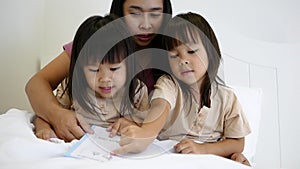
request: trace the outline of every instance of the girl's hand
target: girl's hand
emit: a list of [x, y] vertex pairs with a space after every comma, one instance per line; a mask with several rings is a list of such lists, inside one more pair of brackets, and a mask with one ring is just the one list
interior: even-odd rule
[[120, 130], [121, 136], [119, 144], [122, 147], [115, 150], [114, 149], [111, 153], [115, 155], [121, 154], [132, 153], [137, 153], [141, 152], [147, 148], [153, 141], [156, 137], [157, 136], [151, 136], [148, 131], [136, 125], [130, 125]]
[[50, 140], [50, 138], [57, 138], [57, 137], [54, 131], [51, 127], [49, 123], [48, 123], [42, 119], [38, 117], [36, 117], [33, 122], [35, 126], [35, 133], [36, 137], [41, 138], [39, 139]]
[[131, 125], [135, 125], [137, 124], [127, 119], [122, 117], [123, 118], [120, 118], [110, 126], [107, 129], [108, 132], [109, 130], [110, 134], [110, 135], [108, 136], [113, 137], [116, 135], [120, 135], [120, 130], [122, 130], [122, 129]]
[[175, 151], [179, 153], [186, 154], [207, 154], [207, 151], [205, 145], [203, 145], [199, 143], [197, 143], [192, 140], [188, 139], [184, 139], [174, 146]]
[[241, 163], [248, 166], [251, 166], [250, 163], [246, 157], [241, 153], [235, 153], [231, 155], [230, 159], [237, 162]]

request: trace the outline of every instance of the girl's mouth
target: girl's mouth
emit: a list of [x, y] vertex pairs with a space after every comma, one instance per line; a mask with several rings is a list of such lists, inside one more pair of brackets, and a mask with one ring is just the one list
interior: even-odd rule
[[113, 87], [100, 87], [98, 88], [102, 91], [100, 92], [106, 93], [110, 93], [111, 92]]
[[187, 70], [180, 73], [183, 75], [186, 75], [195, 71], [191, 70]]

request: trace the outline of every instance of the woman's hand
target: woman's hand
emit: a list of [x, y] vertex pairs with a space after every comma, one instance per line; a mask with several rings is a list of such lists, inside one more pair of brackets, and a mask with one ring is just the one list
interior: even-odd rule
[[86, 122], [82, 116], [76, 114], [73, 110], [64, 109], [63, 108], [57, 117], [53, 116], [53, 117], [50, 123], [51, 123], [53, 127], [56, 134], [59, 138], [69, 142], [73, 140], [74, 139], [80, 139], [86, 132], [89, 133], [93, 133], [93, 131], [90, 127], [88, 123]]

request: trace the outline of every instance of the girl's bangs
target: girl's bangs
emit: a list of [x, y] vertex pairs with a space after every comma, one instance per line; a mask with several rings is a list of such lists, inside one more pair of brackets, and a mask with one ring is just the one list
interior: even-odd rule
[[179, 23], [179, 25], [174, 25], [169, 27], [169, 29], [168, 38], [167, 36], [165, 41], [166, 49], [167, 50], [171, 50], [183, 44], [196, 43], [198, 43], [200, 39], [200, 30], [195, 26], [190, 23]]
[[124, 60], [127, 55], [127, 48], [126, 44], [121, 41], [114, 46], [108, 51], [105, 51], [101, 46], [104, 44], [96, 43], [91, 43], [83, 48], [80, 53], [80, 58], [79, 56], [78, 61], [80, 61], [81, 65], [86, 65], [98, 63], [107, 63], [111, 64], [120, 63]]
[[127, 49], [126, 51], [127, 47], [124, 43], [120, 42], [119, 43], [114, 46], [114, 47], [109, 50], [102, 60], [101, 63], [111, 63], [109, 64], [121, 63], [125, 58], [128, 54]]

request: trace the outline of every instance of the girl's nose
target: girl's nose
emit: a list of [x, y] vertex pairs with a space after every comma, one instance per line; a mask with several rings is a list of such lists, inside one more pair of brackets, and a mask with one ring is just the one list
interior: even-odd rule
[[99, 72], [98, 81], [101, 82], [105, 83], [106, 82], [111, 82], [112, 80], [112, 73], [105, 71], [101, 71], [103, 72]]
[[180, 66], [185, 65], [189, 64], [189, 61], [185, 59], [180, 59], [179, 65], [182, 65]]
[[111, 82], [111, 78], [109, 77], [101, 77], [100, 79], [99, 77], [99, 82], [106, 83], [107, 82]]

